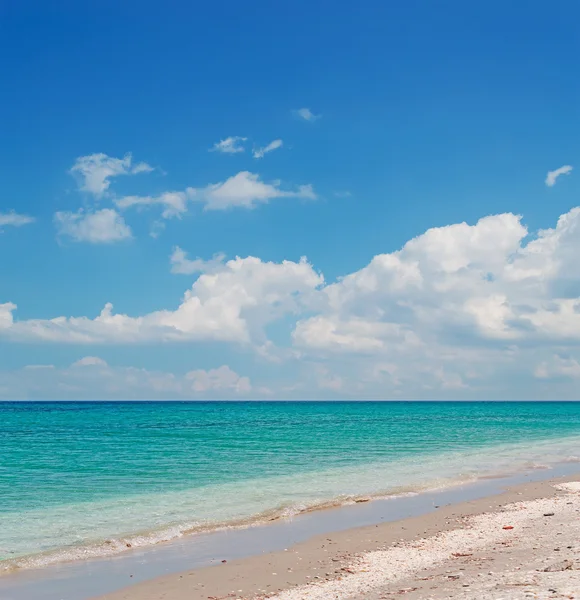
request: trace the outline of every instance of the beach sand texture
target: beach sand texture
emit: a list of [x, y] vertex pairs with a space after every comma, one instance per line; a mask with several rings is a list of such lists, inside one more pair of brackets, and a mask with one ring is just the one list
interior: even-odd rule
[[496, 496], [462, 504], [443, 507], [428, 515], [319, 537], [281, 552], [253, 557], [217, 566], [164, 577], [103, 596], [100, 600], [201, 600], [244, 599], [308, 600], [455, 599], [510, 600], [524, 598], [580, 598], [580, 483], [568, 480], [523, 484]]

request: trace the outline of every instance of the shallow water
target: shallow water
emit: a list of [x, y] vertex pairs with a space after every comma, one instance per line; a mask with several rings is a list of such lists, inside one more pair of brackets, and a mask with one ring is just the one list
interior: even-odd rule
[[66, 560], [103, 556], [180, 537], [184, 533], [237, 525], [241, 526], [297, 513], [314, 506], [346, 503], [359, 496], [383, 496], [437, 488], [490, 476], [576, 460], [580, 452], [580, 403], [489, 403], [407, 402], [198, 403], [160, 402], [156, 403], [0, 403], [0, 568], [6, 572]]
[[94, 558], [89, 560], [57, 564], [42, 568], [22, 570], [0, 577], [0, 599], [8, 600], [87, 600], [144, 581], [160, 576], [218, 564], [224, 559], [228, 561], [289, 548], [318, 534], [328, 534], [339, 531], [426, 514], [439, 507], [482, 498], [499, 493], [512, 485], [562, 476], [579, 475], [580, 469], [579, 463], [563, 463], [549, 469], [537, 469], [498, 479], [491, 478], [459, 486], [404, 496], [394, 496], [365, 503], [338, 507], [334, 509], [305, 513], [293, 518], [279, 520], [265, 525], [186, 536], [166, 544], [140, 548], [114, 556]]

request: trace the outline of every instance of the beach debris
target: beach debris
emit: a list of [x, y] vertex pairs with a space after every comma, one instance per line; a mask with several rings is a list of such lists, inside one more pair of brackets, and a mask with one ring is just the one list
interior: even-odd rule
[[355, 503], [365, 503], [370, 501], [370, 498], [359, 498], [355, 500]]
[[573, 562], [570, 560], [565, 559], [565, 560], [560, 561], [549, 566], [542, 570], [545, 572], [556, 572], [568, 570], [573, 568]]
[[466, 553], [456, 552], [451, 554], [454, 557], [468, 557], [474, 555], [471, 553]]
[[554, 516], [556, 514], [553, 512], [548, 512], [543, 514], [544, 517]]
[[227, 563], [227, 561], [228, 560], [224, 559], [220, 562], [225, 563]]
[[502, 529], [506, 530], [510, 530], [514, 529], [514, 527], [510, 525], [506, 526], [503, 526]]

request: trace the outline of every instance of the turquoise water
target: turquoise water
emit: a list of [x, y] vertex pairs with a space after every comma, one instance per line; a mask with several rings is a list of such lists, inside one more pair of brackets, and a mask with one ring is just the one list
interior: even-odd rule
[[131, 547], [153, 544], [197, 531], [228, 526], [246, 526], [317, 507], [354, 501], [358, 497], [412, 493], [495, 475], [548, 466], [563, 461], [576, 461], [580, 455], [580, 403], [486, 403], [412, 402], [190, 403], [0, 403], [0, 571], [115, 553]]

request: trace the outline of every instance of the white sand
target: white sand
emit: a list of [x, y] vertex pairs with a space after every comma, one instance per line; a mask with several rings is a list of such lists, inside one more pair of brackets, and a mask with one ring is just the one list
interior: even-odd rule
[[580, 482], [556, 485], [565, 493], [554, 497], [510, 504], [500, 511], [457, 519], [458, 528], [432, 537], [363, 554], [342, 570], [344, 576], [297, 587], [268, 597], [278, 600], [344, 600], [359, 599], [370, 600], [403, 596], [407, 599], [506, 600], [529, 598], [580, 598]]

